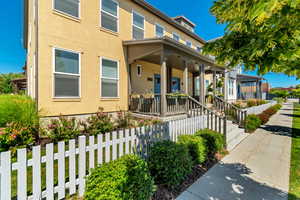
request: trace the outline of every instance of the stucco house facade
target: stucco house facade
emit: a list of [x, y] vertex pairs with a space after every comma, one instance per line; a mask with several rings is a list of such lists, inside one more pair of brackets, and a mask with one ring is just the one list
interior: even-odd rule
[[181, 93], [195, 99], [205, 105], [206, 88], [210, 85], [216, 90], [217, 81], [222, 78], [226, 83], [221, 90], [225, 99], [234, 99], [235, 93], [228, 94], [229, 89], [227, 84], [230, 73], [225, 67], [217, 64], [213, 58], [202, 54], [202, 47], [206, 42], [194, 32], [196, 25], [182, 15], [174, 18], [169, 17], [143, 0], [92, 0], [88, 1], [70, 0], [55, 0], [47, 1], [25, 0], [24, 25], [24, 46], [27, 51], [27, 90], [29, 95], [36, 100], [38, 107], [44, 116], [49, 117], [63, 115], [86, 115], [95, 113], [100, 106], [107, 112], [115, 112], [121, 110], [130, 110], [133, 103], [132, 96], [136, 95], [143, 96], [150, 95], [158, 99], [157, 112], [162, 115], [168, 114], [169, 105], [168, 94], [173, 93]]

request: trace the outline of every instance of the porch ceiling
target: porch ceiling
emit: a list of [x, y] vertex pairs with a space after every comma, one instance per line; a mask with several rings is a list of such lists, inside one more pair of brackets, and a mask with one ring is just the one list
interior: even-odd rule
[[136, 60], [142, 60], [153, 63], [157, 64], [161, 64], [164, 57], [167, 61], [167, 64], [169, 67], [176, 68], [183, 70], [185, 65], [184, 66], [185, 61], [188, 67], [190, 72], [198, 72], [199, 70], [195, 64], [206, 64], [206, 70], [224, 71], [225, 67], [218, 65], [210, 58], [200, 54], [199, 52], [183, 44], [176, 41], [171, 38], [165, 36], [161, 38], [153, 38], [141, 40], [137, 40], [123, 41], [123, 45], [127, 48], [127, 53], [129, 65]]

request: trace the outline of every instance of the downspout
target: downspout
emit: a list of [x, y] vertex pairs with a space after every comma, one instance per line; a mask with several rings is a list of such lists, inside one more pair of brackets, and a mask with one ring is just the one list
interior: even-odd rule
[[38, 0], [35, 0], [35, 23], [35, 38], [36, 42], [35, 49], [35, 87], [36, 85], [35, 92], [35, 98], [37, 111], [39, 108], [39, 91], [38, 78], [39, 78], [38, 73], [38, 69], [39, 62], [38, 64], [39, 58], [38, 60], [39, 55], [39, 51], [38, 53], [39, 47], [39, 39], [38, 41], [39, 35], [39, 26], [38, 28], [39, 23], [38, 19], [39, 19], [38, 7], [39, 5]]

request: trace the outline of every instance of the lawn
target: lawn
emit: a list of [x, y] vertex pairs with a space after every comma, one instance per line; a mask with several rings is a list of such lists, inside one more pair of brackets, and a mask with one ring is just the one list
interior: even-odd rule
[[290, 183], [289, 200], [300, 200], [300, 156], [299, 158], [300, 152], [300, 104], [294, 104], [294, 111], [293, 126], [292, 137], [291, 158], [290, 181]]

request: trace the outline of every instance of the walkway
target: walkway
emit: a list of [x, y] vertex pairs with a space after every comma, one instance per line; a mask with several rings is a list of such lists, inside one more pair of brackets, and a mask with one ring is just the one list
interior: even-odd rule
[[291, 143], [290, 132], [291, 134], [293, 107], [292, 103], [286, 103], [278, 113], [271, 118], [267, 125], [258, 130], [247, 138], [235, 149], [218, 164], [211, 169], [202, 177], [177, 198], [177, 200], [287, 200], [289, 185], [290, 151]]

